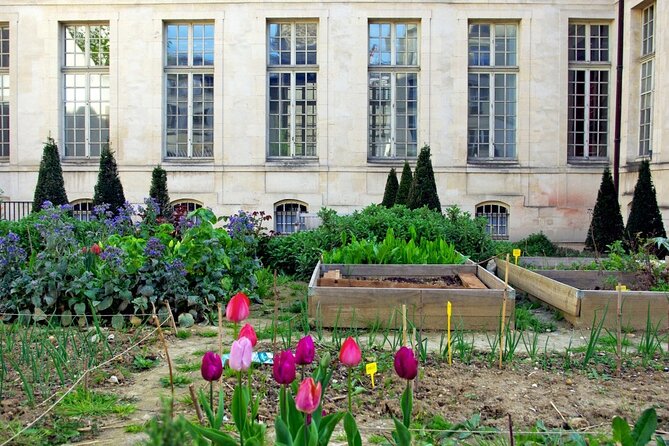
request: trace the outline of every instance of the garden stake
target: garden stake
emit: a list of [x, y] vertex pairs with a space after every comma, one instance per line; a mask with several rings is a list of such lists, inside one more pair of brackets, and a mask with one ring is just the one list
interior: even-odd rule
[[191, 383], [189, 386], [189, 391], [191, 398], [193, 404], [195, 409], [198, 420], [202, 426], [204, 423], [204, 418], [194, 390], [194, 384]]
[[171, 409], [170, 416], [173, 420], [174, 406], [174, 390], [173, 371], [168, 349], [167, 343], [166, 342], [161, 328], [161, 324], [155, 312], [155, 306], [152, 302], [153, 312], [153, 320], [156, 326], [157, 331], [161, 342], [164, 348], [169, 369], [170, 384], [171, 388], [171, 393], [172, 397], [170, 401]]
[[452, 306], [450, 301], [448, 301], [447, 304], [447, 338], [448, 358], [448, 362], [449, 366], [452, 365], [452, 361], [451, 338], [451, 322], [452, 310]]
[[499, 368], [502, 369], [503, 367], [504, 339], [504, 330], [507, 300], [508, 277], [509, 263], [509, 255], [507, 252], [506, 258], [504, 287], [502, 307], [501, 322], [500, 330], [499, 359]]
[[276, 343], [276, 325], [278, 318], [278, 303], [277, 280], [277, 272], [275, 269], [274, 274], [273, 288], [274, 298], [274, 311], [272, 325], [272, 342], [273, 354], [275, 355], [277, 354]]
[[403, 328], [403, 346], [407, 346], [407, 329], [406, 308], [406, 304], [403, 304], [402, 307]]
[[514, 446], [515, 445], [513, 431], [513, 425], [511, 415], [512, 414], [508, 413], [508, 420], [509, 430], [510, 442], [510, 446]]
[[621, 371], [622, 359], [622, 344], [621, 340], [622, 336], [621, 330], [622, 314], [622, 286], [619, 282], [617, 288], [617, 311], [616, 315], [617, 345], [617, 357], [616, 372], [616, 376], [620, 376]]
[[[220, 302], [217, 304], [218, 312], [218, 348], [219, 356], [222, 357], [222, 348], [223, 350], [222, 344], [223, 338], [222, 340], [223, 335], [222, 318], [223, 318], [222, 313], [222, 305]], [[222, 374], [220, 378], [219, 376], [219, 384], [222, 384], [223, 376]]]
[[168, 300], [164, 300], [163, 302], [167, 308], [171, 325], [171, 327], [174, 332], [175, 337], [177, 333], [177, 327], [175, 322], [174, 315], [172, 312], [171, 307]]

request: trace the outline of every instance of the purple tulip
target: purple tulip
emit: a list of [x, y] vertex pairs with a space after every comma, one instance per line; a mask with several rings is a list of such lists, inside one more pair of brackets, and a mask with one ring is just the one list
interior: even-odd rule
[[315, 354], [315, 349], [313, 340], [311, 336], [307, 335], [299, 340], [296, 348], [295, 355], [295, 360], [297, 364], [302, 365], [312, 364]]
[[408, 380], [413, 380], [417, 376], [418, 366], [418, 361], [414, 354], [413, 350], [407, 347], [401, 347], [395, 355], [394, 362], [394, 368], [399, 377]]
[[211, 351], [205, 353], [202, 359], [201, 370], [202, 377], [207, 381], [212, 382], [217, 380], [221, 377], [223, 368], [222, 365], [221, 357], [217, 354]]
[[273, 376], [276, 382], [280, 384], [287, 385], [291, 384], [295, 380], [296, 374], [296, 365], [295, 358], [290, 350], [287, 350], [274, 357], [273, 368]]

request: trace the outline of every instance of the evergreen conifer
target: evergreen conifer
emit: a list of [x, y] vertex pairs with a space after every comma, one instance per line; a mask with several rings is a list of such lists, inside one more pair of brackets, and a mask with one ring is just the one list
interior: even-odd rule
[[666, 237], [666, 234], [661, 214], [657, 203], [656, 192], [651, 176], [650, 164], [648, 160], [643, 160], [640, 165], [639, 174], [635, 188], [630, 213], [625, 231], [629, 242], [633, 247], [638, 240], [644, 240], [648, 238], [659, 237]]
[[159, 165], [153, 168], [151, 185], [150, 187], [149, 196], [155, 200], [159, 207], [161, 215], [167, 218], [171, 217], [172, 213], [170, 205], [170, 199], [167, 184], [167, 172]]
[[408, 161], [405, 161], [402, 172], [397, 193], [395, 200], [395, 204], [406, 205], [408, 204], [408, 199], [412, 181], [413, 181], [413, 177], [410, 165], [409, 165]]
[[591, 222], [585, 243], [586, 247], [597, 252], [606, 252], [607, 246], [618, 240], [622, 240], [624, 233], [624, 226], [615, 188], [609, 168], [607, 167], [603, 173], [601, 183], [593, 213]]
[[394, 206], [397, 194], [399, 188], [399, 184], [396, 176], [396, 172], [394, 168], [391, 168], [387, 178], [383, 199], [381, 205], [390, 208]]
[[49, 136], [43, 150], [43, 154], [40, 165], [37, 183], [35, 190], [32, 211], [37, 212], [41, 210], [44, 202], [49, 201], [56, 206], [69, 203], [65, 189], [58, 148], [54, 140]]
[[115, 214], [118, 214], [118, 209], [124, 206], [125, 202], [125, 198], [122, 184], [119, 177], [118, 172], [117, 165], [113, 154], [106, 144], [102, 150], [100, 158], [99, 171], [97, 183], [95, 186], [95, 191], [93, 201], [94, 206], [106, 204], [110, 206], [109, 210]]
[[431, 209], [441, 213], [441, 207], [438, 195], [432, 166], [430, 158], [430, 147], [426, 145], [421, 150], [418, 159], [413, 180], [411, 186], [407, 206], [412, 209], [416, 209], [425, 206]]

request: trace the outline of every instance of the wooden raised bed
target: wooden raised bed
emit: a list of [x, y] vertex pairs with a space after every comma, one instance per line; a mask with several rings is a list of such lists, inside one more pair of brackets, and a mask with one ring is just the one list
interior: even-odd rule
[[[617, 291], [603, 289], [612, 278], [625, 285], [633, 288], [635, 281], [634, 274], [611, 271], [556, 270], [529, 270], [522, 266], [527, 260], [521, 259], [518, 266], [511, 262], [508, 266], [509, 271], [508, 276], [509, 284], [518, 289], [561, 311], [567, 321], [576, 327], [591, 327], [596, 314], [598, 321], [605, 315], [604, 327], [611, 329], [616, 327], [617, 300], [618, 296]], [[662, 329], [666, 328], [669, 315], [669, 293], [661, 292], [631, 290], [622, 292], [622, 327], [639, 330], [645, 329], [649, 310], [652, 324]], [[497, 257], [496, 262], [498, 266], [497, 275], [502, 278], [508, 265], [505, 260]], [[557, 265], [559, 260], [536, 261], [530, 257], [528, 264], [535, 266], [539, 263]], [[573, 263], [567, 260], [566, 264]]]
[[[402, 323], [401, 310], [403, 304], [407, 305], [407, 317], [417, 327], [425, 329], [446, 329], [446, 307], [449, 300], [452, 305], [452, 328], [487, 330], [499, 329], [504, 293], [504, 285], [502, 281], [486, 270], [474, 264], [456, 265], [349, 265], [323, 264], [319, 262], [312, 275], [309, 286], [308, 308], [310, 317], [319, 319], [324, 327], [369, 327], [373, 325], [400, 327]], [[507, 291], [506, 319], [510, 321], [515, 307], [515, 290], [509, 287]], [[443, 287], [432, 283], [434, 278], [441, 279], [452, 276], [458, 278], [462, 285]], [[387, 278], [401, 278], [405, 281], [391, 280]]]

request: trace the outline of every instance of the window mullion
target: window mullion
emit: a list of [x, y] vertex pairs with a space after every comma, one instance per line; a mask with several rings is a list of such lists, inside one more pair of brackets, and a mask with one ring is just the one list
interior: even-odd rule
[[295, 156], [295, 136], [296, 132], [295, 125], [296, 95], [296, 74], [294, 70], [290, 74], [290, 108], [289, 112], [290, 128], [290, 156], [293, 157]]
[[85, 87], [85, 115], [84, 130], [85, 152], [85, 157], [90, 157], [90, 126], [91, 116], [90, 93], [90, 88], [91, 82], [90, 78], [91, 74], [86, 72], [85, 76], [86, 80]]
[[187, 125], [187, 155], [190, 159], [192, 156], [193, 118], [193, 72], [187, 73], [188, 85], [188, 104], [187, 108], [188, 112]]
[[584, 90], [585, 88], [584, 101], [584, 149], [583, 154], [585, 159], [589, 158], [590, 140], [590, 118], [591, 98], [591, 94], [590, 81], [591, 83], [590, 70], [585, 68], [584, 73], [585, 83]]
[[[397, 96], [397, 88], [396, 75], [395, 71], [390, 73], [391, 83], [391, 105], [390, 134], [391, 156], [394, 157], [396, 156], [396, 120], [397, 108], [396, 104]], [[391, 34], [392, 37], [392, 31]]]
[[489, 78], [489, 105], [488, 130], [489, 134], [488, 149], [488, 158], [494, 158], [495, 150], [495, 109], [494, 105], [496, 100], [496, 90], [495, 86], [496, 78], [495, 80], [496, 74], [494, 73], [490, 73]]

